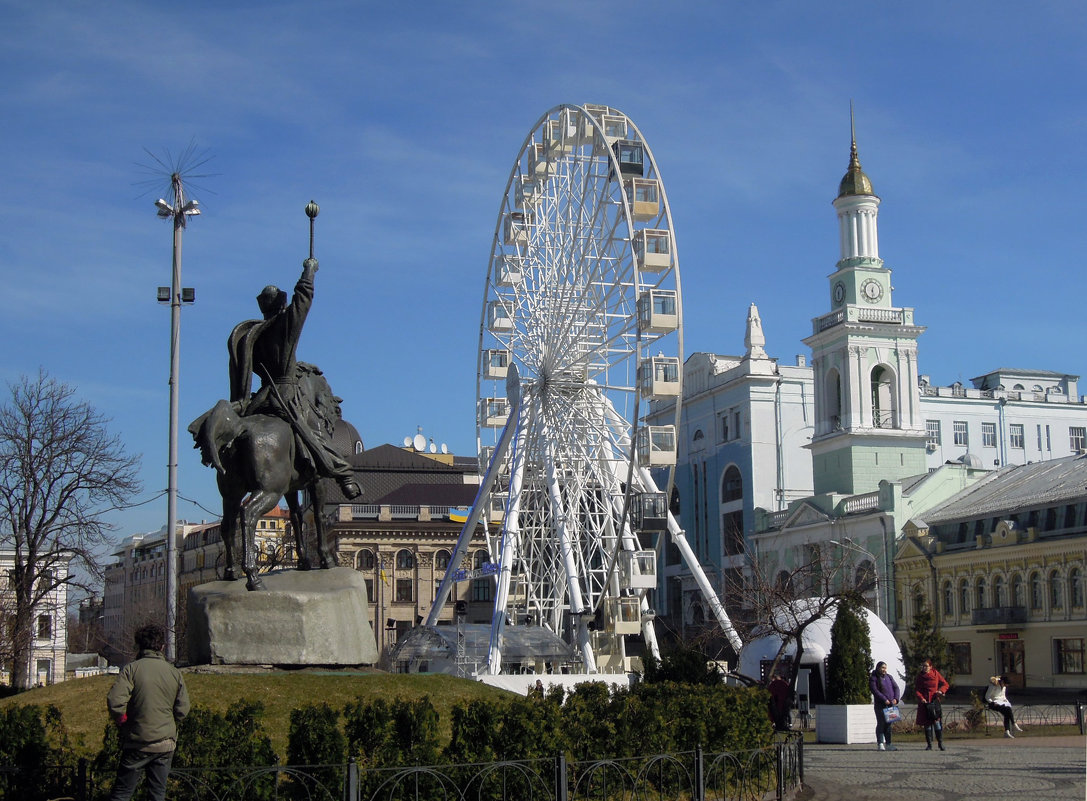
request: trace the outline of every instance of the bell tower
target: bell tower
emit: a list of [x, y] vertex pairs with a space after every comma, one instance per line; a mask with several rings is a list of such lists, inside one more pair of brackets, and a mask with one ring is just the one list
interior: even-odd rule
[[893, 480], [926, 472], [925, 445], [927, 437], [919, 406], [917, 339], [925, 329], [913, 323], [913, 308], [895, 307], [892, 301], [891, 273], [879, 256], [877, 219], [880, 201], [859, 162], [852, 108], [849, 166], [833, 202], [839, 222], [840, 257], [829, 279], [830, 312], [814, 319], [812, 335], [803, 341], [812, 348], [816, 425], [811, 445], [815, 493], [857, 494], [876, 490], [881, 479]]

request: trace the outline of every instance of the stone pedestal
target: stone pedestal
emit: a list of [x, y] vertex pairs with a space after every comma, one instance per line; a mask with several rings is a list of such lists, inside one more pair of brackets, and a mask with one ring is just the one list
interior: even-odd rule
[[192, 664], [250, 665], [255, 664], [293, 666], [374, 664], [379, 660], [375, 640], [368, 618], [367, 593], [364, 578], [354, 570], [342, 567], [326, 570], [281, 570], [261, 575], [265, 590], [248, 592], [244, 580], [210, 582], [190, 589], [187, 604], [187, 636], [189, 660]]

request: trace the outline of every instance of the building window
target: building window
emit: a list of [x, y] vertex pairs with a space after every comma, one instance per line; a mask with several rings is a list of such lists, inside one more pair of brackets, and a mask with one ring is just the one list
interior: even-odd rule
[[986, 596], [987, 585], [984, 577], [978, 577], [975, 587], [976, 591], [976, 609], [983, 609], [987, 607]]
[[743, 481], [739, 470], [734, 466], [730, 466], [725, 472], [722, 482], [721, 499], [722, 503], [743, 499]]
[[730, 439], [729, 420], [729, 416], [727, 412], [719, 416], [720, 442], [726, 442]]
[[1054, 640], [1055, 650], [1055, 663], [1054, 668], [1056, 674], [1081, 674], [1085, 673], [1084, 664], [1084, 638], [1066, 638]]
[[376, 604], [375, 584], [374, 579], [370, 578], [364, 579], [367, 593], [368, 604]]
[[989, 422], [982, 422], [982, 428], [983, 446], [995, 448], [996, 446], [996, 424]]
[[47, 639], [51, 637], [52, 633], [52, 619], [50, 615], [43, 615], [38, 615], [37, 622], [37, 637], [41, 639]]
[[999, 608], [1007, 606], [1006, 589], [1005, 583], [1002, 576], [996, 576], [993, 580], [993, 606]]
[[1049, 573], [1048, 581], [1050, 602], [1050, 610], [1059, 610], [1063, 609], [1063, 600], [1062, 583], [1058, 571], [1054, 570]]
[[1077, 567], [1070, 570], [1069, 577], [1070, 603], [1073, 608], [1083, 608], [1084, 604], [1084, 591], [1082, 571]]
[[1025, 586], [1021, 575], [1017, 574], [1012, 578], [1012, 598], [1014, 606], [1026, 608]]
[[447, 570], [450, 561], [451, 555], [449, 551], [443, 549], [438, 551], [435, 555], [435, 567], [439, 570]]
[[953, 674], [968, 675], [972, 673], [971, 648], [970, 642], [958, 642], [954, 643], [949, 643], [949, 648], [951, 663], [951, 671]]
[[368, 549], [364, 549], [358, 552], [357, 560], [358, 564], [358, 570], [373, 570], [376, 562], [374, 553]]
[[722, 515], [723, 540], [725, 555], [743, 554], [744, 550], [743, 511], [734, 511]]
[[941, 424], [939, 420], [926, 420], [926, 428], [928, 436], [927, 443], [933, 446], [939, 446], [941, 443]]
[[943, 611], [945, 618], [949, 618], [953, 616], [954, 608], [954, 589], [951, 581], [945, 581], [943, 587]]
[[402, 549], [397, 552], [396, 561], [396, 569], [412, 569], [415, 565], [415, 560], [413, 554], [407, 549]]
[[969, 446], [967, 421], [954, 421], [953, 425], [954, 445], [959, 446]]
[[493, 583], [490, 578], [484, 577], [484, 578], [473, 579], [471, 589], [471, 600], [474, 602], [488, 602], [492, 600], [492, 589]]
[[964, 579], [960, 581], [959, 588], [959, 615], [966, 615], [970, 610], [970, 604], [969, 585], [968, 580]]
[[414, 581], [410, 579], [397, 579], [395, 587], [395, 597], [397, 602], [413, 602], [413, 597]]
[[1009, 424], [1009, 439], [1010, 447], [1021, 450], [1025, 448], [1025, 441], [1024, 426], [1021, 424]]
[[1040, 610], [1043, 608], [1042, 585], [1040, 574], [1036, 572], [1031, 574], [1030, 579], [1030, 605], [1032, 610]]
[[1087, 448], [1087, 427], [1069, 427], [1070, 444], [1071, 450], [1074, 452]]

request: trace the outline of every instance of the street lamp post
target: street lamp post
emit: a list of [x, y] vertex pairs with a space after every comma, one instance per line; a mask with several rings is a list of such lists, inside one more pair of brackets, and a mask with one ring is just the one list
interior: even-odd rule
[[852, 538], [845, 537], [840, 540], [829, 540], [830, 544], [862, 553], [870, 558], [873, 568], [873, 579], [875, 594], [875, 614], [882, 620], [881, 610], [879, 577], [877, 560], [874, 554], [865, 548], [857, 544]]
[[[169, 442], [168, 471], [168, 517], [166, 529], [166, 622], [167, 636], [165, 657], [170, 661], [176, 660], [177, 575], [176, 523], [177, 509], [178, 419], [180, 351], [179, 343], [180, 329], [180, 311], [183, 300], [189, 303], [194, 301], [193, 290], [181, 288], [182, 232], [186, 225], [187, 217], [201, 214], [196, 200], [186, 200], [180, 174], [174, 171], [171, 176], [171, 187], [173, 191], [173, 205], [160, 198], [154, 202], [160, 218], [173, 220], [173, 243], [172, 282], [168, 298], [171, 308]], [[165, 287], [158, 287], [158, 299], [163, 302]]]

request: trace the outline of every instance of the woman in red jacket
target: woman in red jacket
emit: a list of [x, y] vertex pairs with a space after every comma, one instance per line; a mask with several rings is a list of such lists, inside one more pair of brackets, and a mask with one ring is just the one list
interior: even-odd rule
[[943, 743], [941, 699], [949, 689], [949, 684], [944, 678], [932, 665], [931, 659], [925, 659], [920, 672], [915, 681], [915, 690], [918, 703], [916, 723], [924, 728], [927, 745], [926, 750], [931, 750], [934, 731], [940, 751], [946, 750]]

